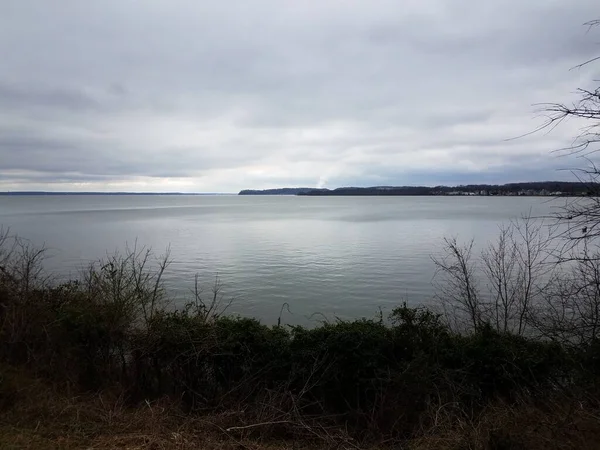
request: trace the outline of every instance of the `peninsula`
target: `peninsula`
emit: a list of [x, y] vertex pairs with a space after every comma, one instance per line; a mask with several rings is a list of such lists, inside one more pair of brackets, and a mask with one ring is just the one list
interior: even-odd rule
[[241, 190], [238, 195], [290, 195], [313, 196], [571, 196], [594, 195], [598, 192], [598, 185], [593, 183], [550, 181], [532, 182], [511, 183], [500, 185], [476, 184], [453, 186], [385, 186], [363, 187], [342, 187], [334, 189], [304, 188], [286, 188], [259, 190]]

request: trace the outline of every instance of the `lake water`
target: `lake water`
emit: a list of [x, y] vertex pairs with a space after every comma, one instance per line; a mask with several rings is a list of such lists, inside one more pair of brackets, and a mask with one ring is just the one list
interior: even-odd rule
[[0, 224], [37, 244], [45, 244], [50, 250], [46, 268], [59, 276], [77, 275], [77, 271], [87, 263], [134, 242], [151, 247], [159, 254], [170, 246], [173, 261], [166, 278], [171, 296], [179, 302], [190, 293], [196, 272], [205, 287], [209, 287], [217, 273], [223, 283], [225, 294], [236, 298], [230, 311], [257, 317], [268, 323], [275, 322], [284, 303], [288, 302], [291, 313], [286, 311], [282, 319], [287, 323], [304, 323], [312, 313], [343, 317], [374, 316], [380, 306], [385, 312], [404, 301], [414, 305], [434, 302], [432, 280], [435, 270], [430, 256], [440, 253], [444, 237], [456, 236], [464, 241], [474, 238], [478, 248], [486, 244], [497, 235], [498, 225], [523, 214], [549, 215], [558, 203], [547, 198], [525, 197], [293, 197], [251, 196], [0, 196]]

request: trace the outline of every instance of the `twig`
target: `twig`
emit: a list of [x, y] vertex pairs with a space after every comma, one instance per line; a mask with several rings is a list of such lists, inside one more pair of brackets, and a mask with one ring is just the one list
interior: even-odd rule
[[226, 431], [229, 432], [235, 430], [240, 430], [258, 427], [268, 425], [281, 424], [288, 423], [286, 424], [292, 423], [294, 423], [288, 420], [283, 420], [281, 421], [265, 422], [253, 424], [245, 426], [231, 427], [227, 428]]

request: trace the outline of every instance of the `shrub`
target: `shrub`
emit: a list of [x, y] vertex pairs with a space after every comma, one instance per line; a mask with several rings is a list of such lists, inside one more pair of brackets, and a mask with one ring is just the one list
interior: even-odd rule
[[[576, 386], [584, 393], [597, 392], [600, 354], [597, 340], [575, 348], [498, 330], [481, 322], [467, 335], [451, 330], [440, 316], [425, 308], [410, 308], [406, 304], [392, 311], [388, 321], [364, 319], [323, 324], [314, 328], [267, 326], [254, 319], [222, 315], [229, 303], [222, 302], [218, 281], [206, 304], [195, 289], [193, 302], [181, 310], [166, 308], [161, 282], [167, 259], [154, 260], [147, 251], [134, 251], [89, 268], [82, 280], [52, 287], [34, 267], [40, 253], [33, 251], [15, 253], [35, 263], [14, 263], [27, 270], [8, 269], [0, 273], [0, 365], [28, 369], [50, 381], [66, 381], [75, 389], [84, 392], [112, 388], [134, 403], [166, 396], [181, 402], [185, 410], [253, 409], [260, 418], [271, 415], [304, 424], [308, 418], [318, 417], [341, 424], [356, 433], [405, 438], [438, 423], [437, 413], [448, 405], [474, 417], [498, 399], [512, 405], [520, 396], [532, 399]], [[10, 264], [13, 253], [3, 263]]]
[[501, 333], [488, 326], [484, 326], [477, 332], [467, 336], [455, 336], [454, 353], [448, 355], [446, 363], [468, 382], [484, 400], [500, 397], [509, 399], [523, 393], [533, 393], [540, 389], [557, 386], [571, 367], [566, 354], [559, 345], [549, 342], [539, 341], [508, 333]]

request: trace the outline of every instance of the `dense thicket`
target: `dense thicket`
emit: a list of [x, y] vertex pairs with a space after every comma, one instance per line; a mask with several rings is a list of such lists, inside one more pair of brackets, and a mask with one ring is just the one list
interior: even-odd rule
[[[198, 290], [186, 308], [175, 310], [164, 303], [161, 276], [169, 260], [153, 258], [151, 253], [134, 249], [90, 267], [79, 280], [54, 286], [43, 278], [40, 265], [42, 253], [5, 233], [0, 274], [0, 362], [3, 367], [17, 367], [76, 392], [95, 392], [107, 389], [119, 391], [131, 406], [169, 396], [188, 412], [223, 411], [242, 408], [256, 420], [306, 424], [313, 421], [343, 428], [356, 438], [399, 441], [416, 437], [437, 424], [435, 411], [451, 407], [454, 416], [473, 418], [499, 400], [508, 405], [524, 401], [536, 403], [559, 396], [566, 401], [596, 403], [600, 368], [600, 345], [595, 336], [580, 342], [515, 333], [479, 316], [480, 321], [459, 331], [450, 326], [446, 317], [423, 308], [397, 307], [388, 319], [337, 321], [310, 328], [283, 325], [267, 326], [252, 318], [230, 317], [223, 314], [226, 305], [218, 287], [205, 299]], [[19, 402], [19, 393], [5, 386], [0, 387], [1, 405], [6, 409]]]

